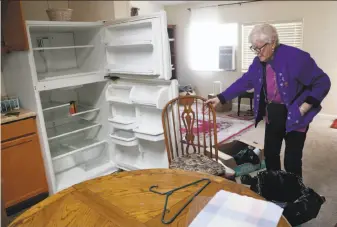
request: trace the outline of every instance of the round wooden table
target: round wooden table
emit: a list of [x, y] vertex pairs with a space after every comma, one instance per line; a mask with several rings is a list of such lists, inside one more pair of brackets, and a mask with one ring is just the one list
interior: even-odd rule
[[[10, 227], [19, 226], [39, 226], [44, 227], [53, 226], [90, 227], [92, 226], [103, 227], [111, 226], [116, 227], [144, 227], [177, 226], [181, 227], [188, 226], [200, 211], [215, 194], [221, 189], [256, 198], [264, 199], [244, 186], [221, 178], [203, 174], [178, 170], [162, 169], [150, 169], [113, 174], [80, 183], [62, 191], [46, 199], [28, 210], [11, 223]], [[149, 192], [149, 187], [153, 185], [158, 185], [158, 191], [165, 192], [200, 179], [203, 178], [209, 178], [211, 182], [183, 211], [171, 224], [166, 225], [161, 222], [163, 207], [164, 209], [165, 196]], [[201, 183], [197, 186], [194, 185], [175, 192], [169, 199], [168, 207], [170, 211], [165, 219], [168, 219], [180, 209], [193, 194], [201, 188]], [[286, 227], [291, 226], [283, 216], [278, 223], [278, 227]]]

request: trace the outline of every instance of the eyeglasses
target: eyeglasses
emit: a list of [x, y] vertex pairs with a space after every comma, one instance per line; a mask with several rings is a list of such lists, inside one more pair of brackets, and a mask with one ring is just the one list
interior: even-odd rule
[[251, 46], [250, 49], [252, 51], [256, 54], [259, 54], [262, 50], [268, 43], [265, 43], [264, 45], [260, 47], [261, 48]]

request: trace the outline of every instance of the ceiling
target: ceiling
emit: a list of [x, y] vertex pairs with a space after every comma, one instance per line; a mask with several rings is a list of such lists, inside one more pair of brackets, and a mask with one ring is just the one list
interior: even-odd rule
[[173, 5], [182, 4], [190, 2], [191, 1], [150, 1], [153, 3], [163, 5]]

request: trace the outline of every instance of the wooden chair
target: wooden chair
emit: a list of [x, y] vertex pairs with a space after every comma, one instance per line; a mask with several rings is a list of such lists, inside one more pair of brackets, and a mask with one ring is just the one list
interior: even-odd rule
[[225, 167], [218, 162], [217, 128], [216, 121], [216, 114], [214, 108], [210, 105], [205, 104], [206, 99], [198, 96], [189, 96], [178, 97], [172, 100], [167, 103], [162, 112], [162, 122], [164, 130], [165, 143], [169, 162], [169, 167], [173, 169], [181, 169], [191, 171], [195, 171], [220, 176], [225, 176], [226, 172]]

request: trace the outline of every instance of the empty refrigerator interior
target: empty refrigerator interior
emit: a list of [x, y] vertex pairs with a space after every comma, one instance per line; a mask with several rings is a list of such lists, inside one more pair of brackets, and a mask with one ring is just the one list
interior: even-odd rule
[[108, 141], [108, 106], [104, 96], [104, 91], [106, 86], [106, 82], [99, 82], [80, 86], [44, 91], [40, 92], [40, 97], [46, 128], [49, 146], [50, 154], [52, 158], [53, 168], [55, 174], [57, 191], [61, 190], [76, 183], [101, 175], [110, 173], [116, 171]]

